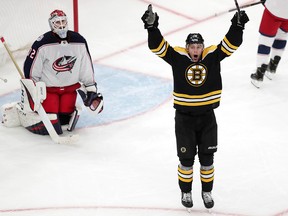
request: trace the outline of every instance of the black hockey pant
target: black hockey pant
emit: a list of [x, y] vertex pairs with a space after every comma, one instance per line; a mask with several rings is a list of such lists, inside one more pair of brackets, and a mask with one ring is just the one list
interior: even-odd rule
[[179, 184], [181, 191], [185, 192], [189, 192], [192, 188], [193, 176], [193, 168], [195, 157], [198, 151], [198, 156], [201, 167], [200, 168], [200, 172], [202, 187], [202, 191], [211, 191], [213, 187], [214, 173], [214, 168], [213, 164], [214, 160], [214, 154], [217, 150], [217, 124], [214, 112], [213, 110], [200, 114], [196, 115], [191, 113], [187, 113], [181, 112], [176, 110], [175, 117], [175, 129], [177, 148], [177, 153], [180, 163], [178, 167], [178, 174]]

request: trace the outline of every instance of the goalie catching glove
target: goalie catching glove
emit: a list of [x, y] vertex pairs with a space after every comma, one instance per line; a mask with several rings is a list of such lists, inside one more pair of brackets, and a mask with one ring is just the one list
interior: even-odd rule
[[95, 83], [94, 85], [88, 86], [84, 86], [82, 85], [77, 91], [81, 97], [85, 106], [88, 107], [94, 112], [98, 114], [98, 113], [102, 112], [104, 105], [103, 97], [101, 93], [97, 93], [97, 88]]

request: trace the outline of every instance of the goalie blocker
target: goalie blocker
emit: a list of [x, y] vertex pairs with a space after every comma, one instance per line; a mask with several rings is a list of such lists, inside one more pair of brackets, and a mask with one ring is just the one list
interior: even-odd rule
[[[8, 104], [3, 105], [1, 108], [2, 118], [2, 122], [4, 126], [9, 127], [23, 126], [28, 130], [33, 133], [43, 135], [47, 135], [49, 134], [46, 128], [37, 112], [41, 103], [46, 99], [46, 87], [45, 83], [41, 82], [34, 83], [31, 79], [20, 79], [21, 87], [21, 102], [15, 102]], [[69, 131], [73, 131], [79, 118], [82, 108], [78, 106], [76, 106], [74, 111], [71, 115], [67, 129]], [[61, 125], [59, 120], [57, 114], [47, 114], [57, 134], [61, 134], [63, 133]]]

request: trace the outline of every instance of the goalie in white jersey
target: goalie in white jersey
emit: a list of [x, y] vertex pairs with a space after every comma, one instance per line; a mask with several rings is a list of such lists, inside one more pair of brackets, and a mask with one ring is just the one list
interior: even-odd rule
[[[78, 90], [84, 102], [84, 105], [88, 107], [93, 111], [97, 113], [101, 112], [103, 108], [103, 98], [101, 94], [97, 92], [97, 84], [94, 79], [94, 69], [86, 40], [79, 33], [68, 30], [68, 24], [66, 14], [60, 10], [54, 10], [48, 19], [51, 30], [40, 36], [33, 44], [28, 54], [24, 63], [24, 74], [26, 79], [21, 79], [22, 91], [21, 103], [16, 104], [20, 124], [33, 133], [45, 135], [48, 133], [40, 118], [37, 113], [37, 108], [41, 102], [44, 109], [48, 115], [57, 133], [61, 134], [63, 133], [61, 125], [68, 125], [68, 130], [71, 131], [75, 128], [81, 108], [76, 106], [77, 94]], [[11, 126], [7, 120], [8, 126]]]

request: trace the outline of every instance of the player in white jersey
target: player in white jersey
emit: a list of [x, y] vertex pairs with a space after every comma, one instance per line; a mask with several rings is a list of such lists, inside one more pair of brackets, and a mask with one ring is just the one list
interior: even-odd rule
[[[68, 30], [68, 24], [66, 14], [61, 10], [54, 10], [48, 19], [51, 30], [40, 36], [33, 44], [28, 54], [24, 63], [24, 71], [26, 82], [21, 82], [22, 86], [22, 95], [27, 96], [27, 100], [32, 112], [38, 110], [34, 108], [37, 104], [31, 104], [29, 98], [30, 93], [33, 102], [37, 101], [41, 101], [43, 107], [47, 114], [53, 114], [54, 118], [50, 119], [57, 133], [61, 134], [63, 133], [61, 125], [65, 125], [69, 124], [68, 130], [73, 130], [78, 119], [80, 108], [76, 108], [77, 92], [78, 90], [84, 102], [84, 105], [97, 112], [101, 112], [103, 108], [103, 98], [101, 94], [97, 92], [97, 85], [94, 79], [94, 70], [87, 43], [84, 37], [76, 32]], [[48, 134], [44, 125], [39, 121], [30, 121], [25, 119], [23, 124], [23, 119], [26, 115], [20, 115], [22, 125], [30, 131], [37, 134]], [[30, 84], [27, 84], [27, 80], [32, 81], [37, 85], [37, 83], [44, 83], [45, 88], [41, 88], [41, 91], [46, 90], [45, 94], [37, 92], [37, 87], [35, 95], [29, 91]], [[22, 111], [27, 113], [27, 103], [22, 103], [21, 107]], [[36, 99], [40, 94], [40, 100]]]
[[255, 73], [251, 74], [251, 81], [255, 86], [259, 88], [263, 82], [264, 74], [271, 80], [275, 74], [276, 70], [286, 46], [287, 41], [288, 23], [288, 0], [264, 0], [263, 3], [265, 7], [259, 29], [259, 34], [260, 32], [258, 47], [256, 62], [256, 66], [257, 68]]

